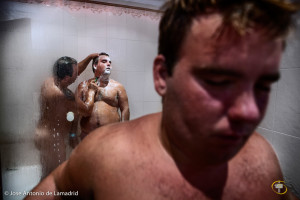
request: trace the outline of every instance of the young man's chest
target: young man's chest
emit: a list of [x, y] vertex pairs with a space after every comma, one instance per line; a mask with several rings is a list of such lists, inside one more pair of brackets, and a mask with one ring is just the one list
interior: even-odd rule
[[[116, 171], [112, 176], [111, 171], [103, 183], [99, 179], [99, 189], [95, 190], [95, 199], [122, 199], [126, 200], [145, 199], [154, 199], [161, 200], [165, 199], [182, 200], [191, 200], [195, 199], [204, 200], [218, 199], [227, 200], [248, 200], [257, 199], [255, 200], [278, 199], [281, 196], [276, 194], [272, 191], [271, 186], [272, 182], [268, 183], [268, 180], [263, 180], [260, 178], [255, 178], [259, 175], [255, 173], [255, 169], [249, 173], [251, 166], [248, 166], [248, 175], [251, 176], [246, 178], [243, 169], [236, 170], [235, 168], [229, 169], [225, 183], [218, 183], [216, 179], [208, 179], [198, 180], [209, 184], [214, 181], [217, 187], [221, 184], [221, 188], [214, 191], [207, 192], [194, 186], [182, 176], [180, 172], [174, 167], [156, 163], [158, 165], [148, 164], [141, 164], [132, 168], [132, 164], [124, 165], [125, 170]], [[230, 171], [235, 169], [237, 173]]]

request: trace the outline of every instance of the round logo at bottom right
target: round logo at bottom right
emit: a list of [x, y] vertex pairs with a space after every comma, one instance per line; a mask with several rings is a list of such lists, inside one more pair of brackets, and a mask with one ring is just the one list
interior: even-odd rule
[[284, 181], [279, 180], [274, 182], [273, 182], [271, 186], [272, 190], [276, 193], [282, 195], [286, 193], [287, 192], [287, 188], [285, 184], [284, 185]]

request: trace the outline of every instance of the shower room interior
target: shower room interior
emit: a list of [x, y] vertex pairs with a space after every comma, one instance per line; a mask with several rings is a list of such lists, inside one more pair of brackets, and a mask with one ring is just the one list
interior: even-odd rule
[[[121, 83], [125, 88], [129, 99], [130, 115], [131, 120], [147, 114], [162, 111], [161, 97], [154, 91], [152, 72], [153, 60], [157, 53], [158, 43], [158, 26], [161, 15], [161, 11], [153, 9], [115, 4], [99, 3], [90, 3], [82, 1], [44, 0], [20, 0], [18, 1], [0, 1], [0, 8], [0, 77], [1, 86], [0, 113], [1, 189], [2, 199], [23, 199], [23, 196], [4, 195], [4, 192], [9, 191], [22, 192], [31, 190], [40, 180], [41, 174], [41, 166], [39, 152], [36, 148], [33, 141], [37, 123], [40, 117], [40, 92], [43, 82], [52, 75], [52, 67], [56, 60], [63, 56], [70, 56], [79, 62], [91, 53], [102, 52], [108, 52], [112, 61], [112, 67], [111, 78]], [[300, 55], [300, 16], [297, 18], [295, 28], [289, 37], [280, 68], [281, 78], [279, 82], [273, 85], [269, 106], [265, 118], [256, 131], [265, 137], [273, 147], [279, 159], [286, 183], [298, 198], [300, 198], [300, 156], [300, 102]], [[86, 69], [69, 88], [74, 92], [78, 84], [93, 77], [91, 62]]]

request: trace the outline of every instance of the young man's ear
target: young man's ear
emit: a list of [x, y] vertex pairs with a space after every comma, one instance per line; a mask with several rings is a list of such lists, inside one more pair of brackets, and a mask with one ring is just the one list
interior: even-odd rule
[[165, 62], [165, 58], [164, 56], [160, 54], [161, 55], [156, 56], [153, 66], [153, 72], [154, 82], [155, 88], [157, 92], [160, 96], [164, 96], [167, 90], [167, 86], [166, 79], [168, 78], [168, 74]]

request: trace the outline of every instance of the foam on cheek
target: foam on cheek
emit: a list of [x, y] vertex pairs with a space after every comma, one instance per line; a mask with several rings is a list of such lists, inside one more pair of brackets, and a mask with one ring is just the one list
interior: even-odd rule
[[87, 83], [88, 82], [84, 81], [82, 86], [85, 87], [87, 87]]

